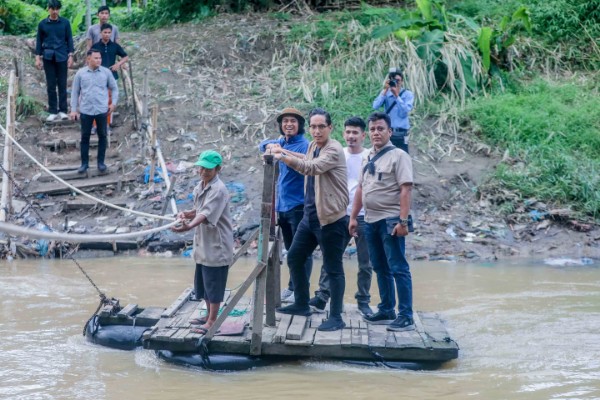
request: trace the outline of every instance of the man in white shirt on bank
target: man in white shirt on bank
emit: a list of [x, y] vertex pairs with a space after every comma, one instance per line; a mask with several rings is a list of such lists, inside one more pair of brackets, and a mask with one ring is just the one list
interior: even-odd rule
[[[353, 201], [361, 172], [363, 159], [368, 156], [369, 150], [364, 148], [366, 123], [361, 117], [350, 117], [345, 121], [343, 134], [346, 145], [343, 150], [346, 159], [349, 202], [347, 213], [351, 214]], [[370, 289], [373, 270], [369, 259], [369, 255], [365, 232], [364, 211], [362, 209], [357, 218], [358, 224], [357, 233], [355, 237], [356, 250], [358, 261], [357, 290], [355, 297], [360, 313], [366, 316], [372, 315], [372, 311], [369, 305], [370, 299]], [[309, 303], [314, 311], [323, 310], [329, 298], [329, 285], [328, 276], [322, 267], [319, 282], [319, 288]]]

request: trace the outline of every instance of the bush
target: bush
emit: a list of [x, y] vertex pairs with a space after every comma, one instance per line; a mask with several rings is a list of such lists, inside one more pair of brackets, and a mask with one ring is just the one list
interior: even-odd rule
[[554, 84], [539, 80], [530, 84], [522, 86], [513, 91], [473, 101], [466, 109], [466, 115], [474, 121], [482, 135], [489, 141], [509, 151], [519, 167], [505, 163], [501, 164], [497, 170], [494, 178], [510, 189], [518, 190], [525, 196], [531, 196], [561, 204], [573, 203], [578, 210], [596, 217], [600, 216], [600, 134], [600, 98], [597, 87], [572, 83]]
[[11, 34], [19, 35], [20, 34], [31, 34], [36, 32], [39, 21], [48, 15], [46, 10], [38, 6], [25, 3], [25, 2], [17, 0], [5, 0], [4, 5], [0, 5], [0, 17], [5, 21], [5, 32]]

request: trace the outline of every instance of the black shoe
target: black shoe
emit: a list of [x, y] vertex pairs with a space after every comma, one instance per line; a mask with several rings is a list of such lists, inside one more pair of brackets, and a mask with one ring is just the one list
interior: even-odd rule
[[330, 318], [323, 322], [317, 329], [319, 331], [335, 331], [343, 329], [346, 325], [341, 318], [337, 317], [339, 318]]
[[325, 309], [327, 302], [316, 296], [309, 300], [309, 305], [311, 309], [315, 312], [321, 312]]
[[77, 172], [80, 174], [82, 174], [86, 172], [88, 168], [88, 165], [86, 164], [82, 164], [79, 168]]
[[368, 317], [374, 314], [368, 303], [358, 303], [358, 309], [360, 313], [361, 313], [363, 317]]
[[107, 171], [107, 166], [103, 163], [98, 163], [98, 171], [101, 173], [103, 173]]
[[376, 325], [388, 325], [392, 323], [396, 319], [396, 315], [394, 311], [386, 313], [379, 311], [369, 316], [362, 317], [364, 320], [371, 324]]
[[309, 316], [312, 314], [310, 309], [309, 307], [305, 308], [299, 307], [294, 303], [292, 304], [284, 307], [280, 307], [276, 309], [277, 312], [285, 314], [294, 315], [305, 316]]
[[411, 318], [403, 316], [400, 316], [392, 322], [386, 329], [389, 331], [395, 331], [397, 332], [413, 330], [415, 329], [414, 320]]

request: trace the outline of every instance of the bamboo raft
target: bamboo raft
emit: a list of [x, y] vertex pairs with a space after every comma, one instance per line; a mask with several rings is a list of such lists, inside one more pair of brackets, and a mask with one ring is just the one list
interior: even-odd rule
[[[206, 309], [204, 302], [191, 299], [192, 288], [187, 288], [169, 307], [140, 309], [134, 303], [122, 308], [115, 305], [106, 305], [98, 315], [98, 323], [102, 326], [117, 325], [129, 325], [148, 328], [142, 334], [141, 343], [145, 349], [191, 354], [207, 351], [211, 354], [227, 354], [267, 358], [271, 357], [314, 358], [371, 361], [395, 361], [441, 363], [458, 358], [458, 345], [449, 335], [440, 316], [434, 313], [415, 312], [414, 317], [416, 329], [412, 331], [398, 332], [388, 332], [385, 325], [374, 325], [364, 322], [355, 305], [345, 304], [343, 316], [347, 328], [332, 332], [321, 332], [316, 329], [327, 317], [327, 312], [315, 313], [308, 317], [280, 314], [275, 311], [280, 304], [280, 273], [282, 242], [281, 233], [271, 234], [274, 192], [277, 173], [276, 164], [270, 156], [265, 162], [260, 227], [237, 253], [233, 263], [245, 252], [247, 246], [258, 236], [258, 262], [248, 277], [235, 292], [227, 292], [224, 304], [216, 323], [204, 334], [194, 333], [190, 320], [201, 317]], [[252, 296], [243, 296], [251, 286], [255, 287]]]
[[[458, 358], [458, 346], [450, 337], [439, 315], [435, 313], [418, 312], [414, 315], [416, 330], [403, 332], [387, 332], [385, 325], [372, 325], [364, 322], [355, 305], [346, 304], [343, 318], [346, 324], [346, 329], [332, 332], [321, 332], [316, 329], [327, 316], [327, 312], [315, 313], [309, 317], [287, 315], [276, 313], [275, 326], [265, 326], [261, 331], [260, 356], [334, 359], [372, 361], [443, 362]], [[174, 352], [197, 352], [204, 335], [191, 332], [194, 327], [189, 321], [202, 315], [206, 308], [203, 301], [189, 300], [192, 289], [188, 287], [168, 308], [152, 307], [140, 309], [134, 304], [128, 305], [116, 314], [108, 306], [100, 312], [100, 324], [104, 326], [115, 325], [133, 325], [150, 328], [142, 335], [143, 348], [154, 350], [168, 350]], [[225, 320], [217, 334], [207, 344], [210, 353], [252, 355], [251, 298], [243, 297]], [[231, 298], [229, 291], [225, 296]]]

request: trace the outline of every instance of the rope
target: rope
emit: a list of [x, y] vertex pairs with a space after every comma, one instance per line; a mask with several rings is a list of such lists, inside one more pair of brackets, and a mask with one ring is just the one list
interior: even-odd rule
[[[88, 280], [98, 293], [100, 298], [100, 303], [101, 305], [109, 302], [105, 295], [98, 287], [93, 281], [83, 268], [73, 256], [75, 249], [73, 251], [68, 253], [67, 257], [72, 260], [83, 274]], [[0, 164], [0, 168], [4, 173], [17, 190], [19, 195], [24, 196], [21, 188], [10, 174], [6, 170], [2, 164]], [[41, 222], [45, 225], [47, 229], [52, 230], [52, 229], [42, 216], [37, 209], [31, 207], [32, 211], [37, 215]], [[12, 225], [3, 223], [4, 225], [8, 225], [7, 228], [12, 228]], [[31, 202], [27, 203], [31, 206]]]
[[175, 220], [175, 218], [171, 217], [156, 215], [121, 207], [97, 198], [73, 186], [62, 179], [49, 170], [22, 147], [5, 129], [1, 124], [0, 129], [4, 135], [10, 139], [24, 154], [34, 162], [45, 172], [64, 185], [68, 188], [96, 202], [104, 205], [108, 207], [142, 216], [149, 218], [171, 221]]
[[174, 221], [166, 225], [142, 231], [120, 234], [97, 234], [93, 235], [83, 234], [73, 234], [50, 231], [42, 231], [35, 229], [19, 226], [4, 222], [0, 222], [0, 231], [6, 232], [15, 235], [47, 239], [58, 241], [64, 241], [76, 243], [97, 242], [109, 242], [121, 240], [132, 239], [162, 231], [176, 225], [179, 221]]

